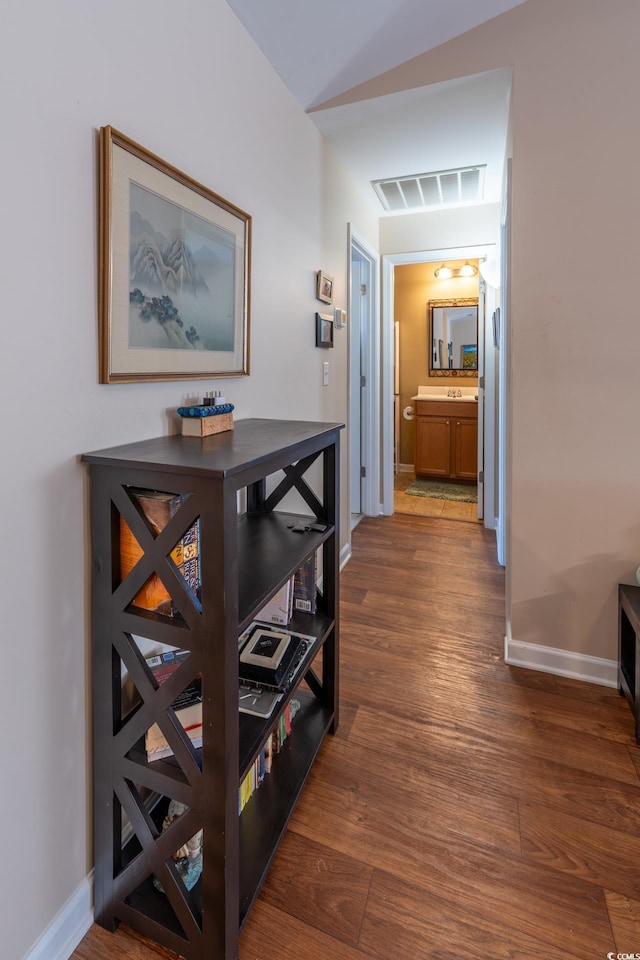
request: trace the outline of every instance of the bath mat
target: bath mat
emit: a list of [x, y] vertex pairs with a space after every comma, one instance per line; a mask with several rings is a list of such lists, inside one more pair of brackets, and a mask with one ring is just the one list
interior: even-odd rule
[[404, 492], [408, 495], [422, 497], [467, 502], [477, 502], [477, 487], [473, 485], [457, 484], [431, 480], [415, 479]]

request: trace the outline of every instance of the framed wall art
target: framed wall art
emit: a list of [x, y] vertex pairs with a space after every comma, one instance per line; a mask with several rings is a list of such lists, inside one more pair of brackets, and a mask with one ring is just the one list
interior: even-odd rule
[[460, 348], [460, 367], [463, 369], [469, 369], [478, 370], [478, 353], [477, 344], [463, 344]]
[[316, 347], [329, 348], [333, 348], [334, 344], [334, 322], [332, 318], [328, 316], [316, 313]]
[[99, 305], [99, 378], [101, 383], [191, 379], [249, 374], [251, 216], [107, 125], [100, 130]]
[[321, 301], [329, 304], [332, 303], [333, 297], [333, 278], [332, 278], [321, 270], [317, 272], [316, 287], [316, 298]]

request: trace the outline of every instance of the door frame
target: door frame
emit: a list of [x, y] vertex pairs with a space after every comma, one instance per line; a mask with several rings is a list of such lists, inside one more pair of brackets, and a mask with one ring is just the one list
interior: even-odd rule
[[[492, 243], [479, 245], [382, 255], [382, 356], [381, 360], [382, 416], [382, 514], [391, 515], [394, 511], [393, 430], [393, 346], [394, 302], [394, 271], [396, 265], [421, 263], [442, 262], [447, 259], [482, 259], [496, 256], [496, 245]], [[484, 498], [493, 497], [494, 481], [493, 464], [484, 464]], [[485, 424], [485, 428], [493, 430], [493, 423]], [[485, 382], [485, 389], [494, 387]], [[484, 510], [485, 518], [488, 511]]]
[[379, 426], [381, 413], [380, 388], [381, 359], [380, 354], [380, 254], [359, 233], [352, 223], [348, 223], [348, 301], [351, 306], [352, 276], [352, 261], [355, 254], [368, 265], [368, 289], [360, 326], [360, 343], [354, 343], [352, 336], [352, 325], [348, 322], [348, 420], [349, 426], [348, 487], [351, 498], [351, 460], [352, 438], [356, 431], [352, 419], [352, 391], [357, 385], [353, 384], [351, 374], [353, 349], [361, 349], [361, 369], [366, 379], [366, 386], [361, 395], [359, 428], [362, 448], [362, 465], [365, 469], [365, 476], [362, 480], [360, 514], [368, 516], [376, 516], [381, 512], [380, 489], [381, 437]]
[[[511, 291], [511, 253], [512, 223], [511, 219], [512, 159], [508, 158], [506, 163], [505, 184], [501, 217], [500, 304], [499, 359], [498, 435], [497, 439], [499, 468], [498, 485], [498, 507], [497, 530], [498, 561], [510, 572], [510, 524], [511, 462], [506, 452], [510, 449], [511, 426], [510, 409], [511, 386], [510, 333]], [[507, 637], [511, 636], [510, 623], [511, 595], [511, 579], [507, 574], [506, 583], [506, 603]]]

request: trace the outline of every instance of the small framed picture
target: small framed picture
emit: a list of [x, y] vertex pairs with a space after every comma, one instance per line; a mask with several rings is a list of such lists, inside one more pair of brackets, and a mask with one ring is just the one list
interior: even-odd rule
[[460, 369], [478, 369], [478, 357], [477, 344], [463, 344], [460, 349], [461, 353], [460, 360]]
[[328, 275], [321, 270], [317, 271], [316, 299], [329, 304], [332, 303], [333, 297], [333, 278]]
[[329, 348], [333, 348], [334, 344], [334, 322], [332, 318], [328, 316], [316, 313], [316, 347]]

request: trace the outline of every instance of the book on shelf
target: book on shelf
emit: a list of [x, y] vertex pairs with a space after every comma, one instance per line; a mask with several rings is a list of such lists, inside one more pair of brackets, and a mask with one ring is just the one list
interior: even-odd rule
[[293, 578], [292, 576], [263, 607], [256, 616], [256, 619], [264, 622], [287, 626], [290, 621], [293, 608]]
[[[202, 721], [202, 702], [183, 707], [175, 711], [177, 717], [194, 747], [201, 747], [203, 726]], [[148, 760], [155, 760], [173, 756], [174, 752], [158, 725], [154, 723], [147, 731], [145, 735], [145, 748]]]
[[[194, 747], [202, 747], [202, 679], [200, 674], [182, 690], [171, 704], [172, 708]], [[144, 659], [160, 687], [189, 655], [189, 650], [175, 650], [148, 657]], [[173, 755], [173, 751], [158, 725], [154, 723], [145, 733], [145, 749], [149, 760], [161, 759]]]
[[[201, 586], [199, 521], [197, 518], [170, 553], [171, 558], [194, 595], [200, 599]], [[146, 489], [130, 488], [129, 493], [133, 495], [144, 514], [151, 524], [157, 536], [177, 511], [188, 495], [181, 495]], [[172, 616], [177, 612], [173, 601], [158, 574], [154, 572], [132, 600], [134, 606]], [[123, 581], [142, 556], [143, 551], [125, 519], [120, 516], [120, 577]]]
[[[177, 649], [146, 657], [145, 661], [159, 686], [167, 680], [172, 674], [189, 656], [189, 650]], [[197, 703], [202, 703], [202, 677], [200, 673], [177, 697], [172, 704], [174, 710]]]
[[238, 789], [238, 813], [240, 814], [256, 790], [260, 787], [265, 777], [273, 771], [273, 759], [281, 750], [292, 729], [292, 722], [300, 707], [300, 701], [292, 699], [286, 706], [275, 728], [266, 740]]
[[315, 550], [299, 568], [294, 575], [293, 594], [293, 610], [316, 614], [317, 600], [316, 584], [317, 580], [317, 554]]

